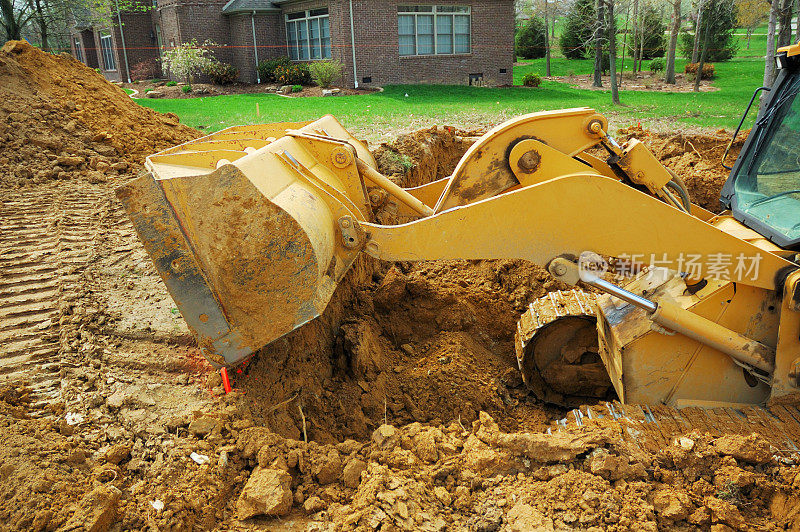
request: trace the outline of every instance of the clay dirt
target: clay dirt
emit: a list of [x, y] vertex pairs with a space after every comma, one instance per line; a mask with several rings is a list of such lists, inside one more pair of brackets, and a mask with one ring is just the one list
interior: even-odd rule
[[[476, 530], [800, 530], [800, 469], [791, 450], [776, 448], [757, 431], [711, 426], [678, 427], [640, 443], [636, 418], [557, 425], [569, 412], [540, 402], [522, 384], [514, 354], [513, 338], [517, 319], [533, 299], [567, 288], [538, 266], [520, 260], [382, 263], [362, 255], [337, 289], [324, 315], [263, 349], [245, 365], [231, 372], [234, 390], [226, 395], [220, 374], [205, 361], [114, 194], [114, 188], [136, 177], [146, 155], [201, 135], [168, 116], [137, 106], [123, 91], [68, 56], [47, 54], [18, 41], [0, 50], [0, 431], [0, 530]], [[448, 175], [482, 131], [435, 125], [372, 148], [381, 171], [403, 187], [417, 186]], [[618, 132], [617, 138], [638, 137], [685, 180], [695, 201], [709, 210], [720, 210], [716, 200], [727, 173], [717, 164], [731, 134], [662, 134], [636, 128]]]

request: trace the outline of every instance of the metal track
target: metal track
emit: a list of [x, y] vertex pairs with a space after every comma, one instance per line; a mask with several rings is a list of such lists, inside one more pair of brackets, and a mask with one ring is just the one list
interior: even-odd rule
[[7, 191], [0, 200], [0, 382], [26, 383], [32, 390], [32, 414], [45, 416], [49, 402], [60, 400], [60, 370], [62, 365], [61, 332], [60, 320], [62, 307], [78, 297], [82, 273], [92, 254], [97, 227], [93, 220], [96, 202], [106, 194], [100, 189], [83, 188], [64, 191], [53, 187], [39, 187], [20, 191]]
[[724, 435], [749, 435], [756, 432], [773, 445], [777, 456], [796, 461], [800, 459], [800, 410], [794, 406], [775, 406], [769, 409], [756, 406], [705, 408], [689, 407], [678, 409], [665, 406], [623, 405], [617, 402], [607, 402], [592, 406], [583, 406], [568, 413], [566, 417], [555, 422], [548, 432], [560, 431], [570, 426], [581, 426], [590, 424], [592, 420], [613, 420], [620, 422], [624, 439], [632, 442], [644, 449], [653, 452], [670, 445], [675, 438], [696, 431], [718, 437]]

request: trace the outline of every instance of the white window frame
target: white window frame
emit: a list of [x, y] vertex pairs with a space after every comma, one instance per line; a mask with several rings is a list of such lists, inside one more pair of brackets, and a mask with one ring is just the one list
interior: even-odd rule
[[[291, 61], [297, 62], [301, 62], [332, 59], [332, 47], [330, 29], [329, 8], [318, 8], [298, 12], [286, 13], [284, 27], [286, 35], [287, 51]], [[289, 37], [289, 27], [290, 23], [294, 23], [297, 29], [297, 24], [301, 23], [305, 25], [306, 44], [305, 49], [308, 58], [301, 58], [299, 39], [297, 39], [297, 31], [295, 28], [295, 45], [289, 44], [292, 42]], [[312, 20], [317, 20], [319, 36], [313, 44], [310, 30]], [[323, 19], [327, 19], [328, 29], [328, 43], [326, 47], [323, 43], [322, 29]], [[322, 9], [326, 10], [324, 14], [311, 15], [311, 13]], [[313, 57], [312, 49], [319, 51], [319, 57]]]
[[[466, 55], [472, 54], [472, 19], [471, 6], [457, 5], [410, 5], [398, 5], [398, 53], [400, 57], [420, 57]], [[418, 24], [417, 16], [433, 16], [433, 53], [419, 54]], [[414, 54], [400, 54], [400, 44], [399, 21], [401, 16], [414, 16]], [[442, 53], [438, 52], [438, 17], [451, 17], [451, 53]], [[467, 16], [469, 21], [469, 35], [468, 52], [456, 52], [456, 16]], [[405, 8], [421, 8], [430, 8], [430, 11], [403, 10]], [[451, 11], [455, 8], [463, 11]]]
[[80, 63], [85, 63], [83, 49], [81, 39], [77, 36], [73, 36], [73, 43], [75, 48], [76, 54], [75, 52], [75, 57]]
[[[113, 37], [109, 31], [101, 31], [99, 35], [101, 54], [103, 61], [103, 67], [105, 71], [112, 72], [116, 72], [117, 68], [116, 59], [114, 55]], [[104, 40], [108, 39], [106, 48]], [[113, 68], [109, 68], [109, 63], [111, 63]]]

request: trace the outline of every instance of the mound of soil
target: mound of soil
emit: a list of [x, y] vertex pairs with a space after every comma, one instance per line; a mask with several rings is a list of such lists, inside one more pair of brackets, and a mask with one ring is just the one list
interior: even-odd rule
[[98, 73], [66, 54], [54, 55], [43, 52], [24, 41], [9, 41], [0, 50], [0, 186], [11, 187], [57, 179], [82, 178], [101, 183], [109, 175], [139, 170], [144, 157], [165, 148], [199, 136], [199, 132], [179, 124], [177, 116], [170, 114], [164, 115], [137, 105], [120, 89], [109, 83]]
[[[731, 139], [731, 135], [722, 129], [713, 135], [688, 135], [680, 133], [672, 134], [657, 133], [644, 129], [640, 125], [618, 130], [621, 140], [636, 138], [645, 143], [664, 165], [672, 170], [684, 180], [693, 202], [708, 210], [718, 213], [723, 209], [719, 201], [721, 190], [730, 172], [721, 165], [723, 155]], [[725, 164], [733, 165], [747, 137], [748, 131], [741, 132], [731, 147]]]

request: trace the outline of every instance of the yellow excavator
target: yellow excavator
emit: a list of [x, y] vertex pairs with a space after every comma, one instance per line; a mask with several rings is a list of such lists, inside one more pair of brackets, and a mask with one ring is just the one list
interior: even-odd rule
[[[779, 74], [732, 170], [721, 197], [728, 210], [718, 216], [692, 203], [681, 178], [668, 170], [635, 138], [621, 145], [609, 135], [607, 119], [588, 107], [535, 113], [517, 117], [490, 130], [469, 148], [450, 177], [413, 188], [402, 188], [378, 172], [370, 151], [329, 115], [313, 122], [232, 127], [148, 157], [147, 173], [117, 190], [140, 238], [207, 359], [220, 367], [239, 363], [264, 346], [321, 315], [338, 283], [361, 252], [386, 261], [465, 259], [524, 259], [545, 266], [554, 277], [577, 287], [572, 291], [554, 292], [532, 304], [519, 322], [516, 339], [517, 357], [526, 384], [544, 401], [565, 404], [615, 397], [620, 401], [606, 411], [617, 417], [624, 405], [637, 405], [647, 418], [658, 408], [731, 408], [744, 417], [761, 415], [747, 405], [770, 405], [772, 414], [797, 423], [800, 362], [800, 162], [800, 44], [778, 50]], [[380, 224], [375, 209], [389, 205], [405, 223]]]

